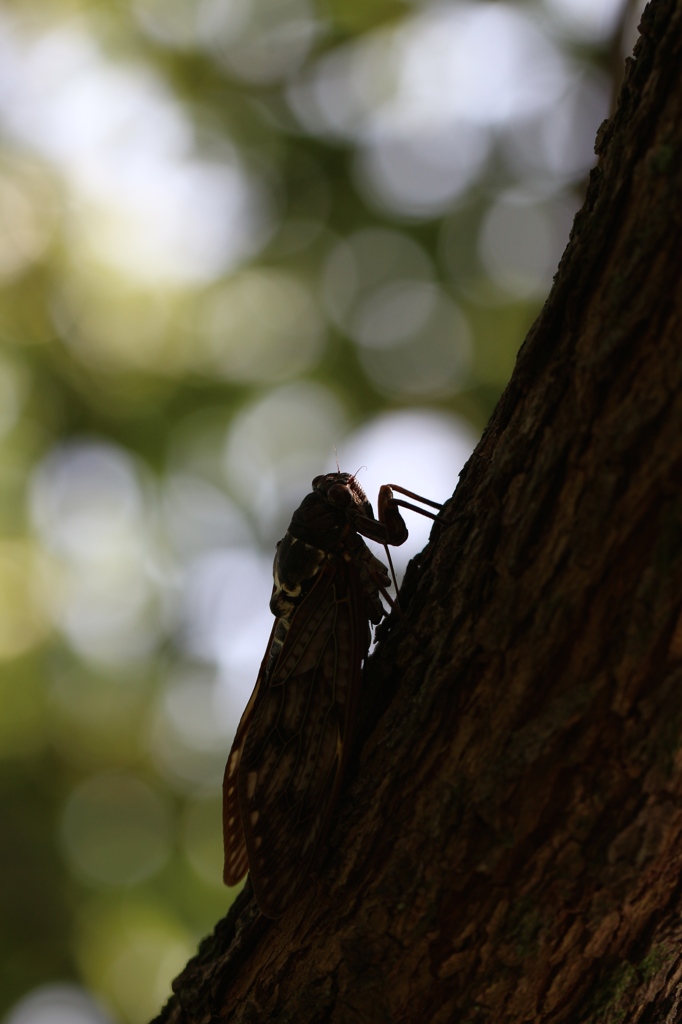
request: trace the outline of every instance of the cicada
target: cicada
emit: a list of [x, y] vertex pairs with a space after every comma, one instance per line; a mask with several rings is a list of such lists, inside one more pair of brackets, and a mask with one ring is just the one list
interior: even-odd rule
[[338, 472], [317, 476], [275, 552], [270, 608], [276, 618], [255, 687], [239, 724], [226, 767], [223, 786], [224, 882], [234, 886], [250, 870], [255, 895], [262, 914], [273, 919], [281, 916], [309, 872], [315, 853], [329, 828], [349, 754], [360, 689], [362, 667], [371, 643], [371, 630], [384, 616], [382, 599], [391, 583], [386, 566], [371, 553], [362, 537], [384, 544], [390, 564], [388, 545], [400, 546], [409, 536], [398, 506], [410, 508], [436, 519], [435, 515], [392, 495], [394, 490], [438, 509], [442, 507], [394, 485], [384, 485], [379, 492], [378, 519], [354, 475]]

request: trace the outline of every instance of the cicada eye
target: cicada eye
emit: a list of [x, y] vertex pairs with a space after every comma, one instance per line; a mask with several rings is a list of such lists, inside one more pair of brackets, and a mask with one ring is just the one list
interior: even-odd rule
[[330, 501], [335, 504], [342, 505], [350, 505], [353, 501], [353, 496], [349, 487], [345, 484], [335, 483], [329, 487], [327, 494]]

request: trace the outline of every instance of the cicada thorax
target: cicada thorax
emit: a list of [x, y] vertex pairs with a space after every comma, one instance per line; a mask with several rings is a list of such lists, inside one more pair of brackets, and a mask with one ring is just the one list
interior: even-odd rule
[[398, 544], [408, 535], [393, 501], [387, 527], [375, 519], [371, 505], [353, 476], [334, 472], [314, 479], [312, 492], [304, 498], [275, 554], [271, 608], [276, 620], [252, 696], [238, 728], [224, 777], [225, 882], [233, 886], [250, 869], [254, 890], [263, 914], [276, 918], [283, 912], [308, 872], [317, 847], [329, 826], [348, 755], [360, 688], [361, 670], [371, 639], [369, 623], [379, 623], [384, 613], [381, 595], [391, 583], [386, 567], [369, 549], [360, 534]]

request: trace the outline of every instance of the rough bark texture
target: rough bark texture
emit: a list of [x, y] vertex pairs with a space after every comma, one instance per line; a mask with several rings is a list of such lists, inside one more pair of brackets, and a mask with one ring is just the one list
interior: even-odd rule
[[160, 1024], [229, 1021], [334, 1022], [676, 1022], [682, 1019], [682, 347], [682, 1], [664, 0], [647, 8], [635, 61], [629, 61], [618, 109], [598, 139], [599, 160], [550, 297], [521, 351], [515, 373], [428, 550], [407, 578], [407, 620], [392, 627], [368, 666], [363, 734], [326, 857], [305, 891], [279, 922], [266, 922], [245, 894], [175, 983], [176, 994], [157, 1020]]

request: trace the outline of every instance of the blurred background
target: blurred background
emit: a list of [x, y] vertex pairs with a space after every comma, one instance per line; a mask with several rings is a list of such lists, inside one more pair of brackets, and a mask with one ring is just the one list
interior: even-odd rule
[[[274, 547], [314, 476], [336, 466], [355, 472], [373, 501], [380, 483], [397, 482], [437, 500], [448, 497], [512, 370], [516, 352], [548, 292], [592, 165], [596, 128], [609, 113], [639, 16], [621, 0], [544, 0], [448, 3], [411, 0], [5, 0], [0, 6], [0, 861], [0, 1019], [5, 1024], [140, 1024], [159, 1011], [174, 977], [236, 895], [221, 885], [220, 784], [234, 729], [254, 683], [272, 622], [268, 608]], [[410, 554], [423, 545], [429, 525], [411, 516]]]

